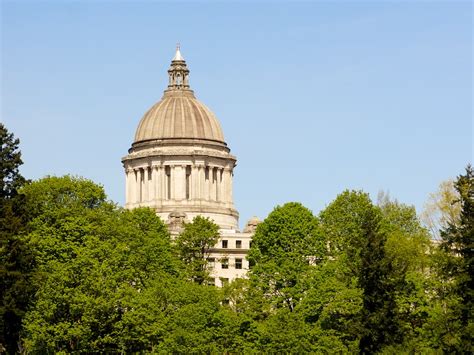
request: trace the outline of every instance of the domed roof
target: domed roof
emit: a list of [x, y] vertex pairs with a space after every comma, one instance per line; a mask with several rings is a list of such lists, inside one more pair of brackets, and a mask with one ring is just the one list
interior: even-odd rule
[[210, 140], [224, 143], [224, 136], [220, 125], [215, 115], [202, 103], [195, 98], [193, 91], [189, 89], [188, 77], [189, 71], [178, 47], [174, 58], [168, 71], [170, 79], [168, 87], [161, 100], [151, 107], [144, 115], [139, 124], [136, 132], [134, 141], [135, 143], [144, 141], [162, 139], [175, 139], [179, 138], [190, 139]]
[[162, 99], [148, 110], [139, 123], [135, 136], [135, 142], [158, 139], [181, 138], [200, 139], [224, 142], [224, 136], [220, 125], [214, 114], [203, 104], [195, 98], [192, 94], [184, 92], [167, 92]]

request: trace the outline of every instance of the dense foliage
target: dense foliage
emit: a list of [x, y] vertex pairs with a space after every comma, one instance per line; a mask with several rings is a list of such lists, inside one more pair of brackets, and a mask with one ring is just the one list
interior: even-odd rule
[[102, 187], [78, 176], [48, 177], [32, 182], [26, 181], [19, 173], [21, 158], [17, 140], [1, 125], [2, 150], [1, 242], [0, 252], [2, 288], [0, 352], [60, 353], [81, 352], [130, 353], [134, 352], [199, 353], [467, 353], [472, 352], [473, 304], [474, 173], [471, 167], [454, 182], [460, 213], [440, 230], [441, 244], [434, 243], [428, 230], [421, 225], [414, 208], [385, 197], [375, 205], [363, 191], [344, 191], [317, 216], [299, 203], [292, 202], [276, 207], [257, 228], [248, 256], [251, 268], [246, 279], [238, 279], [221, 289], [209, 285], [209, 251], [219, 240], [219, 228], [209, 219], [198, 217], [185, 225], [180, 235], [172, 238], [161, 220], [148, 208], [124, 210], [108, 200]]
[[33, 292], [30, 282], [34, 260], [32, 253], [21, 236], [26, 224], [26, 211], [23, 194], [19, 194], [19, 190], [26, 182], [25, 178], [19, 173], [19, 168], [22, 163], [21, 154], [19, 150], [19, 140], [14, 138], [13, 134], [8, 132], [4, 125], [0, 122], [0, 182], [1, 186], [0, 193], [0, 272], [2, 300], [0, 306], [0, 351], [5, 350], [11, 353], [16, 352], [21, 326], [21, 321]]

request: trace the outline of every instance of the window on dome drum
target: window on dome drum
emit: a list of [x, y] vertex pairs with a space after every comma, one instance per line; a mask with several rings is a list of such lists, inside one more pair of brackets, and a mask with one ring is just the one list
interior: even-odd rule
[[145, 182], [144, 176], [145, 174], [144, 169], [139, 169], [140, 179], [140, 186], [139, 197], [139, 201], [142, 202], [144, 200], [143, 195], [144, 195], [144, 191], [143, 187]]
[[171, 170], [170, 166], [165, 166], [166, 184], [166, 199], [171, 199]]
[[225, 259], [221, 259], [221, 268], [224, 269], [228, 269], [229, 267], [228, 260], [226, 257]]
[[186, 199], [189, 200], [190, 198], [190, 182], [191, 170], [191, 166], [186, 166], [186, 179], [185, 183], [186, 189]]
[[222, 248], [228, 248], [228, 240], [222, 240]]
[[236, 248], [238, 249], [242, 248], [242, 241], [240, 240], [236, 240]]
[[240, 258], [236, 258], [235, 261], [235, 269], [242, 269], [242, 259]]

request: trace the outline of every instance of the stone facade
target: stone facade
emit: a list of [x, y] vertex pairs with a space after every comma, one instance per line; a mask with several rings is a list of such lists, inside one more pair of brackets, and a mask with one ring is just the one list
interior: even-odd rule
[[134, 141], [128, 155], [122, 158], [126, 176], [126, 208], [145, 206], [152, 208], [167, 224], [172, 234], [178, 234], [183, 222], [190, 222], [197, 215], [211, 218], [220, 228], [221, 238], [216, 246], [211, 250], [210, 263], [213, 267], [212, 275], [215, 280], [214, 285], [219, 286], [238, 277], [244, 277], [249, 265], [246, 257], [257, 219], [250, 220], [242, 234], [238, 229], [238, 213], [233, 204], [233, 172], [236, 165], [236, 158], [230, 154], [219, 121], [206, 106], [196, 99], [189, 85], [189, 71], [178, 47], [169, 70], [169, 83], [161, 100], [150, 108], [141, 120], [137, 129]]

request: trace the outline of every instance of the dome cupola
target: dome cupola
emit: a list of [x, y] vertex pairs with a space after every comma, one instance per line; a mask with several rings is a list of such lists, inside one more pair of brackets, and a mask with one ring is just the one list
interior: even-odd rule
[[204, 104], [197, 100], [189, 84], [189, 70], [184, 59], [181, 54], [179, 44], [168, 71], [169, 79], [168, 87], [164, 92], [162, 99], [151, 107], [145, 114], [141, 120], [136, 131], [134, 143], [158, 140], [183, 139], [191, 139], [222, 143], [225, 144], [223, 132], [218, 120], [215, 116]]

